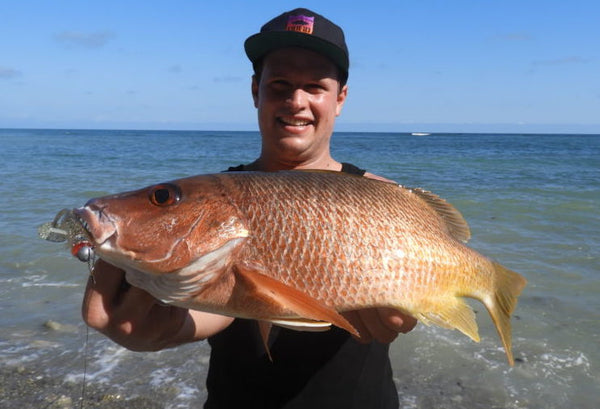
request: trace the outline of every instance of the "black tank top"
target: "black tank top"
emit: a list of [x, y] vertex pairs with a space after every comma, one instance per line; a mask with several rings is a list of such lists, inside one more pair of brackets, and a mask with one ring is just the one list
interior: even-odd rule
[[[366, 170], [358, 168], [358, 167], [352, 164], [348, 163], [342, 163], [342, 167], [341, 172], [363, 176], [366, 172]], [[229, 172], [236, 171], [245, 171], [247, 170], [246, 165], [242, 164], [234, 167], [229, 167], [227, 171]]]
[[[212, 348], [207, 383], [208, 396], [204, 409], [225, 408], [288, 408], [333, 408], [348, 409], [378, 408], [385, 409], [398, 408], [399, 403], [388, 353], [389, 345], [376, 342], [365, 344], [358, 343], [344, 330], [334, 327], [328, 331], [319, 333], [295, 331], [273, 326], [269, 339], [272, 361], [267, 357], [255, 320], [235, 319], [231, 325], [208, 340]], [[344, 162], [342, 172], [364, 175], [365, 170]], [[244, 165], [228, 168], [228, 171], [244, 171]]]

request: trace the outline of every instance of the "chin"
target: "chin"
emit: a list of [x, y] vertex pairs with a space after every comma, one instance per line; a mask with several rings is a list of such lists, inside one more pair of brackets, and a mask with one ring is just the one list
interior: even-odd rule
[[293, 154], [299, 155], [303, 153], [310, 147], [310, 143], [304, 138], [296, 136], [297, 137], [287, 137], [279, 139], [277, 143], [277, 147], [279, 151], [284, 152], [288, 155]]

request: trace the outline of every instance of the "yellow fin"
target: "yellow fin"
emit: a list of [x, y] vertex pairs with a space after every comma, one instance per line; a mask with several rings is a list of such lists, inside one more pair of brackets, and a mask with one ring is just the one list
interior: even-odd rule
[[459, 211], [449, 203], [435, 194], [431, 192], [418, 188], [415, 189], [405, 188], [411, 191], [425, 201], [444, 221], [451, 235], [456, 239], [464, 243], [468, 242], [471, 236], [470, 229], [467, 222]]
[[[489, 313], [501, 339], [510, 366], [515, 365], [512, 351], [510, 317], [517, 304], [517, 298], [527, 283], [526, 279], [517, 273], [506, 268], [497, 263], [492, 262], [495, 272], [494, 288], [489, 297], [482, 298], [467, 294], [463, 295], [482, 301]], [[469, 305], [461, 298], [457, 296], [430, 301], [428, 311], [417, 312], [412, 315], [426, 324], [434, 324], [445, 328], [458, 329], [473, 340], [479, 343], [478, 329], [473, 311]]]
[[497, 263], [493, 262], [493, 266], [495, 270], [495, 290], [493, 298], [482, 300], [491, 316], [500, 337], [506, 353], [509, 364], [513, 367], [514, 361], [512, 352], [511, 331], [510, 317], [517, 304], [517, 298], [527, 283], [527, 280], [519, 274], [504, 267]]
[[456, 297], [448, 297], [437, 299], [431, 303], [432, 307], [430, 311], [425, 311], [412, 314], [418, 319], [427, 325], [434, 324], [444, 328], [454, 329], [458, 329], [474, 341], [479, 342], [478, 327], [475, 320], [475, 315], [472, 309], [462, 298]]

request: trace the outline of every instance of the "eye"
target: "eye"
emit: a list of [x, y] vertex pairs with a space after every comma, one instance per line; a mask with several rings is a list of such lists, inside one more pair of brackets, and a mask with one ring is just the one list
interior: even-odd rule
[[322, 84], [318, 83], [311, 83], [306, 86], [307, 91], [314, 94], [316, 93], [320, 93], [321, 92], [326, 91], [326, 89]]
[[167, 206], [172, 205], [180, 201], [181, 196], [181, 192], [178, 186], [171, 184], [164, 184], [158, 185], [152, 188], [149, 194], [149, 198], [152, 204], [159, 206]]
[[276, 92], [285, 92], [291, 88], [291, 85], [287, 81], [280, 79], [276, 79], [272, 81], [271, 81], [269, 85], [272, 90]]

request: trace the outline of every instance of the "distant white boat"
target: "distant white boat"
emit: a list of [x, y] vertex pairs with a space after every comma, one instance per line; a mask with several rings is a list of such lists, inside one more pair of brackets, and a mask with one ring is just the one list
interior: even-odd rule
[[411, 135], [416, 136], [426, 136], [430, 135], [430, 133], [422, 132], [412, 132]]

